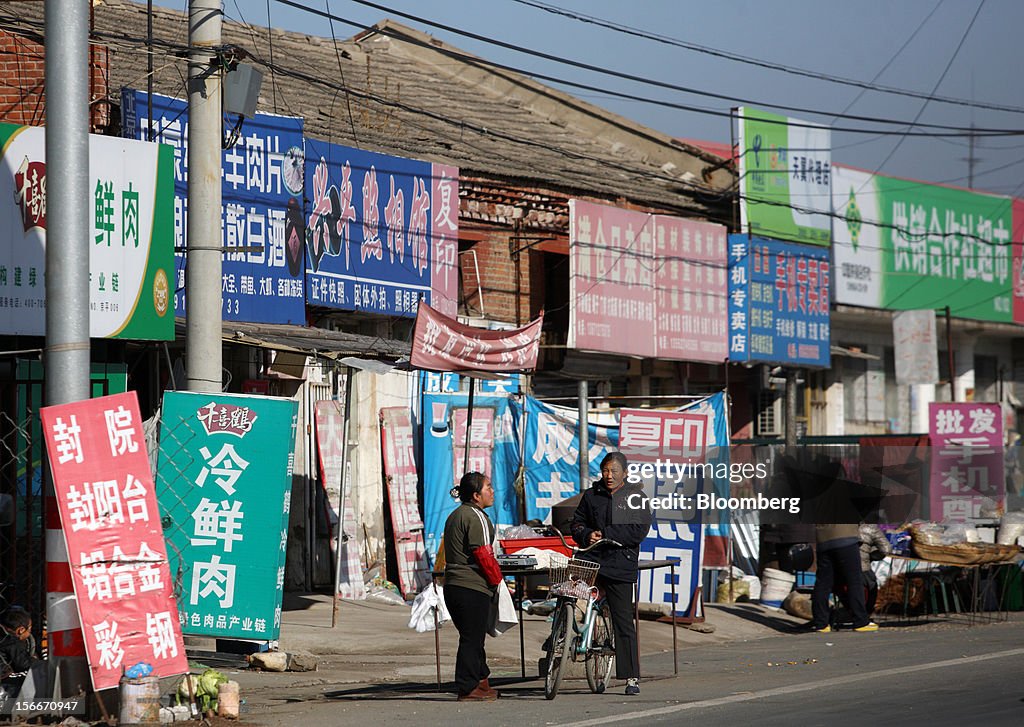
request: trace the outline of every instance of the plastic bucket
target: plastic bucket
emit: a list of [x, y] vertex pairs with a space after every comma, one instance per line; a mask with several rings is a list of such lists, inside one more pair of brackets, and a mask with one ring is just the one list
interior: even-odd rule
[[763, 605], [781, 607], [783, 601], [793, 589], [795, 582], [795, 575], [772, 568], [766, 568], [763, 573], [761, 595], [760, 601]]
[[155, 676], [148, 676], [134, 679], [125, 677], [120, 680], [119, 688], [120, 696], [120, 713], [119, 724], [126, 725], [160, 723], [160, 691], [159, 678]]

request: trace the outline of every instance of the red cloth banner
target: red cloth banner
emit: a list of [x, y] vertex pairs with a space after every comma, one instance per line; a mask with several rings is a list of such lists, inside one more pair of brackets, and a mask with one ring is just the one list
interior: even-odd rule
[[416, 321], [410, 363], [415, 368], [436, 371], [485, 371], [506, 373], [533, 370], [536, 366], [543, 315], [522, 328], [506, 331], [494, 331], [468, 326], [442, 314], [420, 300]]
[[188, 669], [154, 485], [136, 393], [126, 393], [41, 409], [41, 419], [93, 686], [96, 691], [117, 686], [124, 670], [142, 661], [154, 665], [153, 675], [163, 677], [185, 673]]

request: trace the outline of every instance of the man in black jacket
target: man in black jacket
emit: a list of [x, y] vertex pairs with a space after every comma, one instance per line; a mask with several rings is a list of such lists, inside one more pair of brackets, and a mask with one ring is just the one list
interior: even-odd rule
[[637, 581], [639, 546], [649, 533], [651, 514], [641, 486], [625, 482], [628, 466], [626, 457], [620, 451], [607, 454], [601, 464], [602, 479], [594, 483], [584, 494], [574, 514], [571, 527], [573, 537], [580, 546], [585, 547], [604, 539], [615, 541], [621, 545], [607, 545], [596, 548], [583, 556], [601, 565], [596, 585], [604, 591], [610, 611], [615, 634], [616, 678], [627, 680], [625, 694], [639, 695], [639, 665], [634, 617], [634, 588]]

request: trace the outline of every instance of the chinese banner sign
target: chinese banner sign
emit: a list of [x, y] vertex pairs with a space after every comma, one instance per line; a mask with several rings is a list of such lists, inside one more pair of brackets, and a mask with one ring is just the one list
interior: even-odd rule
[[762, 238], [736, 234], [729, 236], [729, 360], [828, 367], [830, 364], [830, 266], [828, 250]]
[[423, 536], [423, 523], [420, 517], [417, 493], [418, 475], [414, 452], [414, 437], [408, 407], [387, 407], [380, 410], [384, 470], [387, 482], [392, 526], [399, 573], [399, 584], [403, 594], [417, 594], [421, 588], [429, 583], [429, 567], [425, 554]]
[[[305, 323], [303, 239], [305, 235], [302, 207], [304, 178], [303, 119], [258, 113], [252, 118], [246, 119], [238, 142], [222, 152], [222, 238], [224, 246], [222, 284], [222, 319], [269, 323]], [[173, 217], [166, 220], [165, 229], [173, 230], [176, 273], [171, 281], [176, 316], [186, 315], [185, 276], [185, 248], [187, 243], [188, 103], [183, 100], [156, 94], [152, 95], [154, 138], [173, 147], [174, 189]], [[122, 90], [122, 120], [125, 137], [143, 140], [150, 138], [146, 92], [126, 88]]]
[[[424, 393], [422, 399], [422, 416], [421, 427], [423, 462], [423, 486], [424, 540], [428, 557], [433, 559], [437, 552], [447, 516], [458, 506], [458, 500], [451, 497], [450, 491], [461, 475], [464, 452], [468, 397], [464, 394]], [[511, 408], [514, 400], [507, 396], [480, 395], [474, 397], [473, 432], [471, 438], [471, 470], [475, 468], [489, 473], [495, 492], [495, 505], [488, 511], [492, 521], [500, 528], [518, 523], [517, 499], [514, 483], [519, 463], [519, 452]], [[478, 427], [478, 417], [485, 422], [485, 428]]]
[[395, 157], [307, 139], [306, 190], [311, 206], [307, 220], [306, 245], [309, 264], [307, 300], [310, 305], [396, 316], [414, 317], [421, 299], [448, 316], [457, 313], [458, 191], [458, 170], [452, 167]]
[[830, 129], [803, 121], [749, 108], [739, 108], [739, 174], [741, 189], [741, 229], [753, 235], [828, 246], [831, 232], [831, 134]]
[[939, 380], [935, 310], [903, 311], [895, 314], [893, 318], [893, 331], [895, 374], [897, 385], [926, 384], [936, 384]]
[[165, 393], [157, 474], [158, 496], [165, 519], [165, 535], [173, 547], [172, 567], [181, 574], [180, 616], [184, 633], [264, 641], [278, 639], [280, 625], [297, 403], [289, 399], [240, 395], [169, 392]]
[[1013, 248], [1013, 320], [1017, 323], [1024, 323], [1024, 242], [1024, 200], [1014, 198], [1012, 202]]
[[[90, 336], [94, 338], [169, 340], [174, 339], [174, 312], [169, 306], [174, 285], [172, 220], [174, 211], [171, 147], [90, 134], [88, 182], [91, 200], [89, 242], [89, 299], [79, 304], [89, 306]], [[45, 252], [47, 236], [47, 175], [44, 128], [0, 124], [0, 144], [3, 170], [0, 174], [0, 299], [0, 334], [44, 335], [45, 329]]]
[[530, 371], [536, 367], [543, 316], [521, 328], [507, 331], [488, 330], [467, 326], [438, 312], [422, 301], [419, 306], [415, 325], [410, 364], [416, 368], [438, 371], [488, 371], [502, 373], [513, 371]]
[[727, 287], [726, 276], [726, 229], [719, 225], [658, 215], [655, 222], [656, 235], [655, 260], [657, 357], [695, 361], [722, 362], [728, 357], [726, 326]]
[[[315, 408], [316, 433], [322, 482], [327, 499], [332, 537], [343, 537], [340, 552], [341, 566], [338, 586], [340, 597], [359, 600], [366, 598], [366, 594], [359, 548], [359, 535], [349, 490], [343, 487], [342, 461], [345, 432], [345, 423], [341, 403], [336, 401], [317, 401]], [[339, 527], [339, 506], [342, 512], [341, 523]]]
[[[631, 463], [655, 462], [660, 459], [678, 463], [702, 461], [706, 454], [710, 418], [703, 414], [630, 409], [620, 411], [619, 447]], [[678, 560], [675, 611], [686, 616], [692, 605], [691, 600], [694, 592], [700, 585], [703, 530], [700, 512], [695, 510], [655, 509], [650, 533], [640, 547], [640, 560]], [[672, 585], [668, 568], [655, 571], [643, 571], [640, 580], [640, 601], [654, 603], [672, 603]], [[693, 497], [692, 480], [679, 481], [660, 480], [655, 482], [653, 496], [662, 497], [674, 494]]]
[[127, 393], [41, 409], [41, 418], [93, 686], [96, 691], [117, 686], [124, 670], [141, 661], [154, 665], [154, 675], [162, 677], [188, 672], [171, 574], [136, 395]]
[[1000, 404], [934, 402], [929, 404], [929, 436], [931, 449], [930, 498], [931, 519], [935, 521], [949, 520], [958, 521], [981, 517], [982, 510], [1001, 513], [1005, 508], [1005, 490], [1002, 417]]
[[833, 177], [835, 272], [836, 276], [835, 301], [843, 304], [900, 310], [940, 308], [949, 305], [953, 316], [999, 322], [1013, 322], [1012, 286], [1013, 282], [1011, 241], [1020, 243], [1021, 236], [1013, 236], [1013, 204], [1010, 198], [887, 177], [836, 165]]
[[655, 216], [572, 199], [569, 203], [570, 211], [570, 318], [567, 344], [569, 348], [653, 358], [657, 355], [657, 332], [655, 284]]
[[570, 301], [569, 348], [637, 356], [696, 361], [721, 362], [727, 357], [726, 318], [726, 230], [722, 226], [686, 219], [642, 213], [573, 199], [570, 203]]

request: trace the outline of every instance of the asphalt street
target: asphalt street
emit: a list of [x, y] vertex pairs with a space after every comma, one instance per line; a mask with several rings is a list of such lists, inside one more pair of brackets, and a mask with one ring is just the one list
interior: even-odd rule
[[795, 633], [754, 640], [689, 648], [680, 654], [680, 674], [673, 678], [671, 653], [644, 657], [642, 694], [628, 699], [617, 685], [603, 695], [591, 695], [584, 680], [567, 681], [555, 701], [544, 700], [541, 681], [499, 676], [495, 681], [503, 696], [498, 702], [479, 704], [456, 703], [453, 693], [438, 693], [432, 683], [332, 687], [329, 683], [253, 694], [242, 719], [258, 725], [336, 725], [481, 724], [520, 727], [535, 725], [679, 724], [690, 721], [710, 725], [859, 725], [884, 723], [894, 725], [1024, 725], [1024, 624], [1018, 620], [968, 627], [962, 624], [886, 625], [877, 633]]

